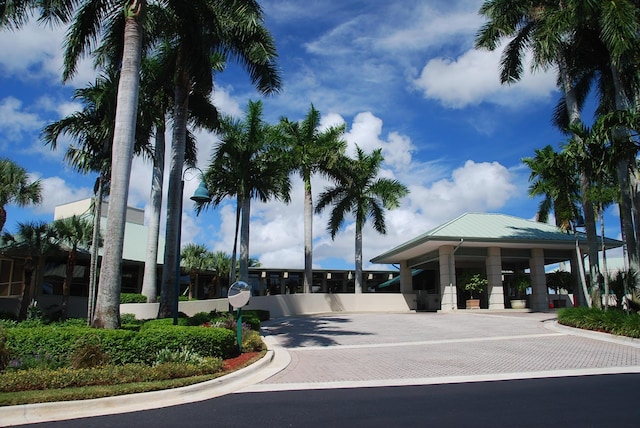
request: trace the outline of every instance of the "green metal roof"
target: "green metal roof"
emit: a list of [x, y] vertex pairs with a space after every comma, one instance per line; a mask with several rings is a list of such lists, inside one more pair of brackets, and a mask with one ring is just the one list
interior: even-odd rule
[[[426, 251], [437, 249], [438, 246], [463, 242], [467, 245], [484, 246], [494, 245], [501, 246], [533, 246], [554, 248], [575, 245], [576, 235], [563, 231], [555, 226], [502, 214], [480, 213], [465, 213], [457, 218], [441, 225], [395, 248], [372, 259], [372, 263], [396, 263], [403, 259], [415, 256], [419, 249]], [[607, 248], [615, 248], [623, 245], [621, 241], [605, 238], [605, 244]], [[586, 244], [586, 235], [578, 231], [577, 238], [581, 246]]]

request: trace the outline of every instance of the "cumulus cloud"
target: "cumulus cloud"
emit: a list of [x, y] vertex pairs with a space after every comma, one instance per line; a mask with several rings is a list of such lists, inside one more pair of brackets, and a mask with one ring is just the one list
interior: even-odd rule
[[34, 207], [34, 211], [38, 213], [49, 213], [53, 214], [54, 208], [58, 205], [69, 203], [93, 196], [93, 189], [88, 187], [77, 187], [59, 176], [41, 178], [42, 192], [43, 199], [41, 204]]
[[9, 142], [13, 142], [22, 140], [26, 134], [33, 132], [33, 130], [38, 129], [43, 125], [43, 121], [34, 113], [25, 110], [23, 106], [23, 102], [13, 97], [8, 97], [0, 100], [0, 127], [2, 131], [3, 138]]
[[422, 70], [419, 77], [414, 80], [415, 86], [423, 92], [425, 98], [438, 100], [445, 106], [451, 108], [461, 108], [486, 102], [509, 107], [516, 107], [521, 106], [533, 100], [548, 100], [556, 88], [555, 75], [550, 71], [532, 73], [529, 69], [525, 74], [520, 82], [510, 85], [501, 85], [499, 81], [499, 67], [501, 50], [490, 51], [482, 51], [473, 49], [454, 59], [437, 57], [429, 60]]

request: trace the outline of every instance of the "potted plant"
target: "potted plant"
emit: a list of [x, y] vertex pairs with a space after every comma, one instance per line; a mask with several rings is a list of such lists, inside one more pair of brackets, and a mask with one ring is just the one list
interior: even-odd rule
[[516, 298], [510, 301], [512, 309], [522, 309], [526, 308], [526, 291], [529, 286], [529, 280], [527, 276], [523, 274], [518, 274], [514, 276], [514, 284], [516, 291]]
[[488, 281], [485, 277], [478, 273], [473, 274], [468, 272], [461, 275], [460, 281], [462, 288], [470, 293], [470, 298], [466, 300], [466, 309], [480, 309], [480, 299], [474, 297], [474, 293], [479, 293], [483, 291], [486, 287], [488, 285]]

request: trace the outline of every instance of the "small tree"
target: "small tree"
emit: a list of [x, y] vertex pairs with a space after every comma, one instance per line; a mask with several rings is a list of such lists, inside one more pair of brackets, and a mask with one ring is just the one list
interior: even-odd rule
[[460, 280], [461, 287], [466, 291], [470, 292], [471, 299], [474, 299], [474, 292], [480, 293], [485, 289], [488, 284], [488, 280], [478, 273], [473, 274], [469, 272], [466, 272], [461, 275]]

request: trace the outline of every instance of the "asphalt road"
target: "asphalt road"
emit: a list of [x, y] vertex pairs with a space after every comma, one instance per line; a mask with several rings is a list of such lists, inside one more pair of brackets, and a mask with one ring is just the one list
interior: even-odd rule
[[640, 374], [607, 375], [416, 386], [334, 389], [231, 394], [206, 401], [147, 411], [39, 424], [28, 426], [76, 428], [134, 427], [138, 428], [179, 427], [197, 428], [212, 427], [253, 427], [270, 428], [293, 427], [330, 427], [335, 428], [421, 426], [452, 427], [638, 427], [640, 423], [640, 407], [638, 403], [638, 387], [640, 383]]

